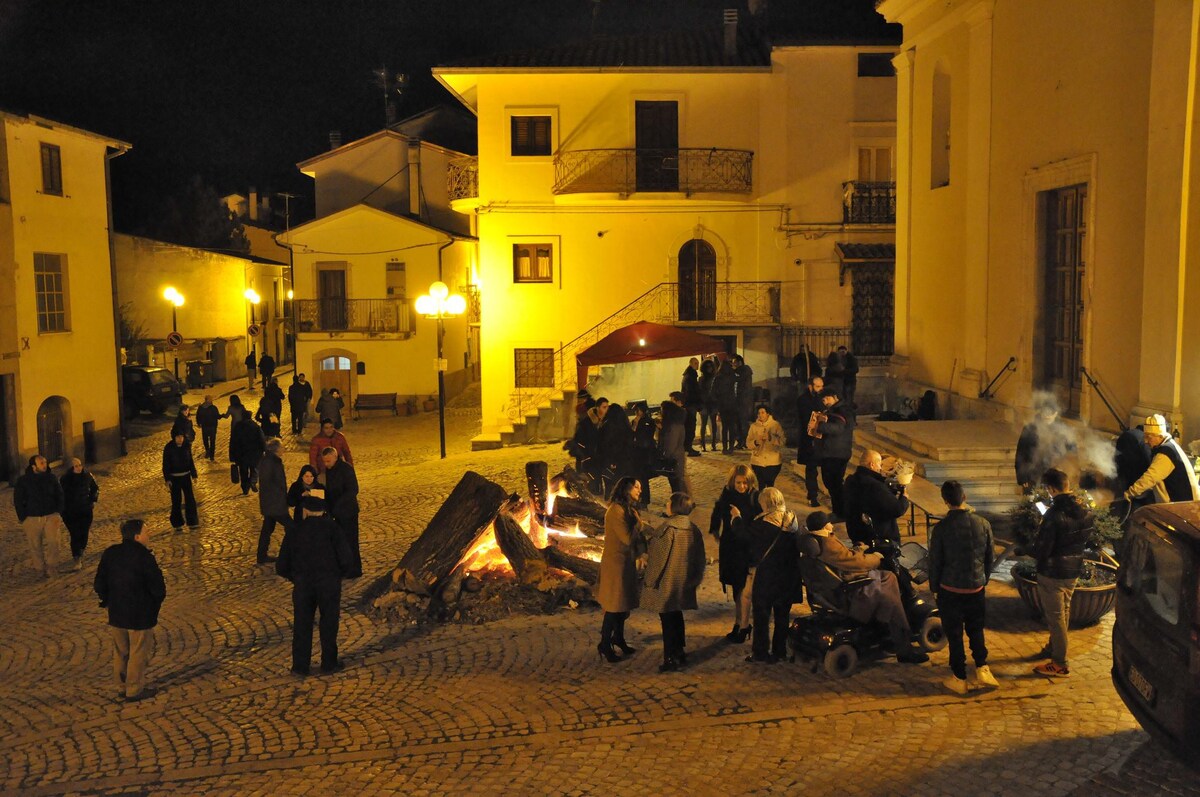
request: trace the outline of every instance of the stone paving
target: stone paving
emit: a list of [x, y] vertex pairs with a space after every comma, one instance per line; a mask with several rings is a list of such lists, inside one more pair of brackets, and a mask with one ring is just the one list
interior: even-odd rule
[[[41, 581], [29, 572], [8, 489], [0, 493], [0, 592], [8, 631], [0, 640], [0, 793], [5, 794], [529, 794], [885, 794], [944, 795], [1200, 794], [1197, 777], [1152, 743], [1121, 704], [1109, 681], [1111, 619], [1072, 634], [1072, 678], [1053, 683], [1031, 674], [1026, 656], [1040, 647], [1045, 635], [1002, 577], [989, 590], [989, 648], [1001, 689], [962, 697], [945, 692], [946, 652], [920, 667], [869, 661], [851, 678], [835, 681], [800, 664], [747, 665], [746, 647], [723, 644], [732, 616], [711, 567], [701, 592], [701, 610], [688, 616], [690, 668], [661, 676], [657, 616], [635, 611], [629, 625], [637, 655], [617, 665], [602, 664], [594, 651], [601, 614], [593, 608], [470, 626], [392, 626], [361, 613], [358, 600], [371, 578], [348, 583], [343, 600], [341, 647], [348, 668], [338, 675], [296, 679], [290, 675], [290, 585], [254, 563], [258, 501], [230, 483], [224, 458], [200, 464], [201, 529], [171, 533], [159, 467], [167, 421], [139, 421], [155, 434], [131, 442], [127, 458], [96, 468], [102, 495], [83, 572]], [[437, 460], [436, 413], [397, 419], [378, 414], [346, 425], [363, 490], [363, 569], [372, 576], [388, 572], [468, 467], [517, 491], [526, 460], [567, 461], [557, 445], [470, 452], [479, 417], [467, 400], [448, 411], [450, 457]], [[120, 520], [135, 515], [149, 518], [168, 589], [149, 678], [162, 691], [140, 704], [120, 704], [110, 681], [109, 639], [91, 585], [100, 551], [117, 540]], [[734, 456], [707, 454], [688, 463], [701, 502], [694, 518], [703, 527]], [[289, 475], [306, 460], [307, 444], [286, 438]], [[785, 474], [778, 483], [788, 498], [802, 497], [802, 487]], [[662, 480], [653, 485], [659, 507], [666, 489]], [[229, 429], [223, 424], [217, 450], [223, 453]]]

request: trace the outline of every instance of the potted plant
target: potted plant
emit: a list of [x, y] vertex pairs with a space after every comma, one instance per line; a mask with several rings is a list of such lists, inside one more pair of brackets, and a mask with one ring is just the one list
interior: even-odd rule
[[405, 400], [405, 406], [406, 414], [413, 415], [418, 414], [417, 402], [415, 397], [410, 397]]
[[423, 407], [425, 412], [433, 412], [437, 407], [437, 401], [435, 396], [431, 395], [423, 401]]
[[[1071, 627], [1081, 627], [1093, 624], [1110, 611], [1115, 604], [1118, 563], [1107, 549], [1122, 538], [1123, 532], [1120, 519], [1104, 507], [1097, 506], [1090, 494], [1083, 490], [1076, 490], [1075, 495], [1093, 514], [1094, 525], [1085, 549], [1083, 571], [1077, 583], [1071, 603], [1069, 623]], [[1047, 490], [1040, 488], [1025, 497], [1008, 512], [1014, 536], [1020, 546], [1030, 548], [1036, 539], [1042, 515], [1037, 506], [1039, 502], [1049, 506], [1051, 499]], [[1035, 564], [1029, 560], [1014, 563], [1011, 573], [1019, 594], [1034, 615], [1042, 617], [1040, 597], [1036, 587], [1037, 577]]]

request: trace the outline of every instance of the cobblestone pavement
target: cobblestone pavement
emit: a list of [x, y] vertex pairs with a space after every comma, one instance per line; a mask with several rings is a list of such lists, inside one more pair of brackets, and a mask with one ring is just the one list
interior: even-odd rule
[[[911, 794], [1198, 794], [1197, 778], [1150, 742], [1121, 704], [1109, 681], [1111, 620], [1072, 634], [1072, 678], [1056, 684], [1031, 674], [1026, 656], [1041, 646], [1044, 634], [1003, 578], [989, 589], [989, 644], [1000, 690], [960, 697], [945, 692], [946, 652], [920, 667], [872, 661], [849, 679], [835, 681], [800, 664], [749, 665], [745, 647], [723, 644], [732, 617], [712, 567], [701, 591], [701, 610], [687, 616], [692, 665], [683, 672], [659, 675], [658, 617], [635, 611], [629, 625], [638, 654], [616, 666], [598, 662], [595, 650], [600, 613], [584, 609], [473, 626], [449, 625], [428, 629], [379, 622], [357, 608], [369, 577], [350, 584], [344, 594], [340, 644], [348, 667], [339, 675], [298, 680], [289, 675], [290, 603], [288, 584], [254, 563], [258, 503], [229, 482], [226, 462], [200, 463], [201, 530], [172, 534], [167, 521], [168, 495], [158, 475], [163, 433], [132, 441], [128, 457], [96, 469], [103, 490], [84, 571], [41, 582], [29, 571], [7, 489], [0, 494], [0, 588], [7, 631], [0, 640], [0, 794], [444, 794]], [[525, 460], [565, 461], [556, 445], [470, 453], [478, 412], [449, 409], [449, 459], [436, 459], [436, 413], [400, 419], [379, 416], [347, 424], [363, 490], [363, 559], [368, 574], [386, 574], [468, 467], [515, 490], [521, 488]], [[134, 514], [149, 518], [157, 536], [151, 541], [169, 585], [149, 677], [160, 694], [138, 704], [120, 704], [110, 681], [108, 636], [90, 583], [101, 550], [117, 540], [119, 521]], [[694, 518], [703, 526], [733, 457], [709, 454], [688, 462], [701, 502]], [[308, 447], [289, 438], [285, 464], [294, 476]], [[779, 482], [789, 499], [803, 494], [787, 474]], [[666, 483], [654, 483], [660, 504]]]

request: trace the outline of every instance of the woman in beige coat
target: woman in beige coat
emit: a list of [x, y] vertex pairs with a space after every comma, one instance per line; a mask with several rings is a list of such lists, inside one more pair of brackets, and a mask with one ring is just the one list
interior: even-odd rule
[[614, 645], [626, 655], [630, 655], [636, 651], [625, 642], [624, 625], [631, 609], [638, 607], [638, 584], [633, 547], [635, 540], [641, 535], [643, 527], [637, 508], [642, 488], [635, 477], [622, 477], [615, 485], [605, 519], [605, 539], [597, 591], [597, 600], [605, 612], [601, 632], [601, 640], [597, 647], [600, 656], [612, 664], [623, 659], [614, 652]]
[[767, 405], [761, 403], [757, 408], [756, 420], [751, 424], [747, 437], [746, 444], [751, 453], [750, 464], [758, 480], [760, 489], [772, 487], [781, 469], [782, 457], [782, 449], [785, 443], [785, 436], [781, 424], [771, 416]]

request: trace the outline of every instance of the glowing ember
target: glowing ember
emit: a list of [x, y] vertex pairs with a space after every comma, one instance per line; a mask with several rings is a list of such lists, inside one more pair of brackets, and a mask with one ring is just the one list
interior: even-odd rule
[[467, 573], [479, 573], [487, 571], [514, 573], [511, 566], [501, 550], [497, 541], [494, 530], [494, 525], [489, 525], [487, 530], [464, 556], [461, 565]]
[[[460, 563], [465, 572], [471, 574], [491, 573], [515, 576], [515, 572], [508, 561], [498, 543], [493, 522], [464, 556]], [[530, 538], [536, 548], [545, 549], [551, 545], [551, 537], [583, 539], [588, 538], [576, 522], [570, 529], [561, 529], [545, 526], [538, 521], [527, 501], [512, 515], [520, 527]], [[556, 495], [568, 495], [561, 487], [548, 496], [548, 517]], [[589, 552], [582, 555], [595, 561], [599, 560], [599, 552]]]

